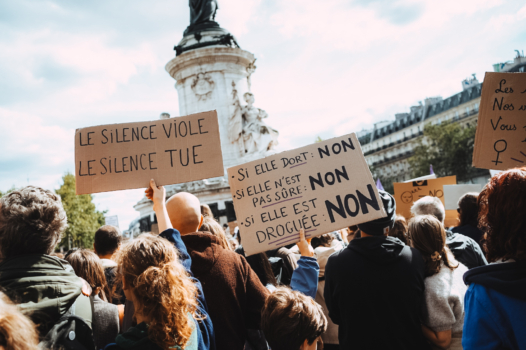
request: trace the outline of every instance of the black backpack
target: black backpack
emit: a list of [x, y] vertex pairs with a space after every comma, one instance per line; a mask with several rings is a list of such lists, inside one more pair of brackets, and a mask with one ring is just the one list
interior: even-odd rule
[[90, 327], [93, 313], [93, 297], [87, 297], [80, 295], [70, 308], [53, 326], [39, 344], [39, 349], [54, 350], [95, 350], [92, 328]]

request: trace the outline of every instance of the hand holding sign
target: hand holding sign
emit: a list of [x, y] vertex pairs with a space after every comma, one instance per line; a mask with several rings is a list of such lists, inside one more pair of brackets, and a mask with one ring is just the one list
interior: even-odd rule
[[334, 230], [386, 216], [373, 179], [361, 151], [358, 141], [354, 133], [233, 167], [228, 169], [228, 175], [244, 248], [247, 256], [299, 241], [298, 231], [304, 229], [306, 238], [311, 238]]
[[314, 256], [314, 251], [312, 247], [309, 242], [305, 239], [305, 231], [304, 229], [300, 229], [299, 234], [299, 241], [297, 244], [298, 248], [300, 252], [301, 256], [312, 257]]
[[149, 186], [145, 191], [146, 197], [153, 201], [153, 209], [156, 214], [159, 228], [159, 233], [173, 227], [169, 218], [166, 206], [166, 189], [162, 186], [157, 186], [155, 180], [151, 178]]

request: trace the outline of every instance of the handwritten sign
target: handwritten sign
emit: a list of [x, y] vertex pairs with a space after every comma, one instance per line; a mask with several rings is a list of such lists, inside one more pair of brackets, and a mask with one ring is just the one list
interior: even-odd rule
[[216, 110], [187, 116], [153, 121], [106, 125], [77, 129], [75, 137], [75, 158], [76, 194], [84, 194], [147, 187], [153, 177], [158, 185], [164, 185], [180, 183], [224, 175], [218, 122]]
[[[444, 192], [443, 185], [456, 185], [456, 176], [449, 176], [440, 178], [419, 181], [415, 181], [410, 183], [394, 183], [394, 191], [397, 208], [397, 213], [403, 216], [408, 220], [412, 217], [410, 210], [414, 202], [423, 197], [427, 196], [431, 196], [439, 198], [445, 206]], [[444, 223], [446, 227], [455, 226], [457, 223], [457, 214], [456, 210], [446, 210], [446, 215]]]
[[248, 255], [254, 254], [299, 241], [298, 231], [303, 228], [308, 238], [356, 224], [387, 216], [355, 134], [343, 136], [289, 151], [237, 166], [228, 169], [228, 175], [243, 246]]
[[485, 76], [482, 90], [479, 115], [473, 155], [473, 167], [502, 170], [526, 165], [526, 73], [493, 73], [487, 72]]

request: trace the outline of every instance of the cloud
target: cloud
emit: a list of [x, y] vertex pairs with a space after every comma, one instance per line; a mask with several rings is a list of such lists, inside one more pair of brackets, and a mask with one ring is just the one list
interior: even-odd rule
[[[446, 97], [460, 91], [462, 79], [474, 73], [480, 78], [495, 63], [510, 60], [524, 43], [526, 8], [520, 1], [479, 0], [400, 0], [396, 1], [380, 0], [286, 0], [218, 0], [220, 8], [217, 15], [219, 23], [237, 37], [242, 48], [256, 54], [258, 67], [252, 78], [252, 89], [256, 98], [255, 105], [269, 112], [268, 124], [279, 130], [281, 149], [290, 149], [311, 143], [318, 135], [324, 139], [369, 127], [375, 122], [393, 118], [394, 113], [407, 111], [410, 106], [427, 97], [439, 95]], [[178, 116], [178, 98], [173, 79], [164, 71], [165, 64], [174, 57], [173, 46], [179, 42], [189, 21], [189, 10], [187, 1], [154, 0], [146, 2], [132, 2], [124, 0], [79, 2], [64, 0], [33, 1], [20, 0], [0, 4], [0, 148], [0, 189], [32, 183], [48, 188], [57, 188], [64, 172], [73, 170], [73, 134], [77, 127], [154, 119], [163, 111]], [[140, 189], [94, 195], [100, 209], [108, 209], [110, 215], [119, 215], [122, 229], [138, 214], [132, 207], [142, 196]]]

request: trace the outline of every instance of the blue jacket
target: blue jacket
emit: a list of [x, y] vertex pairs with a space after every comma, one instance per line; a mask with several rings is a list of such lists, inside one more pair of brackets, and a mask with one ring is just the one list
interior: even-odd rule
[[314, 257], [309, 257], [301, 256], [298, 262], [298, 266], [293, 272], [290, 285], [292, 290], [301, 292], [301, 293], [314, 299], [316, 295], [318, 286], [319, 266], [317, 261]]
[[498, 263], [471, 269], [464, 276], [464, 281], [469, 286], [465, 296], [465, 315], [462, 344], [464, 350], [477, 349], [481, 350], [500, 349], [510, 349], [515, 350], [526, 349], [526, 261], [522, 262]]
[[198, 303], [198, 313], [204, 317], [204, 319], [200, 321], [195, 321], [202, 332], [198, 332], [198, 350], [216, 350], [214, 331], [211, 319], [208, 314], [208, 309], [200, 281], [198, 279], [194, 278], [191, 269], [191, 258], [189, 254], [178, 230], [174, 229], [167, 229], [160, 234], [160, 237], [162, 237], [173, 243], [175, 247], [179, 252], [179, 259], [186, 271], [192, 276], [191, 278], [198, 290], [199, 295], [197, 299]]

